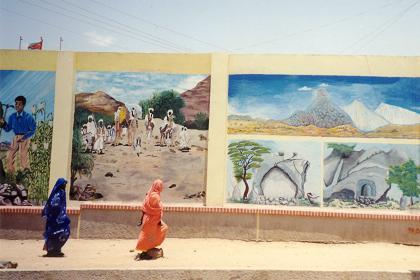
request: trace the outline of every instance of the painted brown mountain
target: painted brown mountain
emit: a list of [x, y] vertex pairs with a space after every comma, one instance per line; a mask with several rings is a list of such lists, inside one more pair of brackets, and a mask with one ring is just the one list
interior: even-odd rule
[[209, 76], [203, 80], [198, 83], [193, 89], [182, 92], [181, 96], [185, 103], [185, 107], [182, 108], [181, 111], [184, 115], [186, 121], [191, 120], [191, 121], [195, 120], [195, 117], [197, 113], [201, 112], [205, 113], [209, 115], [210, 88], [211, 84], [211, 77]]
[[119, 106], [125, 106], [125, 104], [121, 102], [116, 100], [104, 92], [98, 91], [94, 93], [79, 93], [75, 95], [75, 107], [84, 109], [94, 113], [101, 113], [105, 115], [112, 116]]

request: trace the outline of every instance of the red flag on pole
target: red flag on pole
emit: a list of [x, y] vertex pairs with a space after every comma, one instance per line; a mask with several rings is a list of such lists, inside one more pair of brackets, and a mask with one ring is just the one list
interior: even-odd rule
[[41, 36], [41, 40], [38, 42], [32, 43], [28, 45], [28, 50], [42, 50], [43, 40]]

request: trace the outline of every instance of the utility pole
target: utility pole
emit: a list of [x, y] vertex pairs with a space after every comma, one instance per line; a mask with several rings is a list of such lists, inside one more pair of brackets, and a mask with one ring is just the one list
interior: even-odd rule
[[60, 35], [59, 49], [61, 52], [62, 48], [62, 44], [63, 40], [61, 36]]
[[19, 36], [19, 50], [21, 50], [21, 44], [23, 39], [22, 36]]

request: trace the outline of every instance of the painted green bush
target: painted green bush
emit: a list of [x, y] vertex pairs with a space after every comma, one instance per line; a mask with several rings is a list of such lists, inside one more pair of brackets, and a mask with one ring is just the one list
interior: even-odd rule
[[46, 201], [48, 197], [50, 164], [52, 140], [53, 127], [52, 126], [52, 121], [41, 121], [37, 123], [37, 127], [35, 135], [31, 139], [31, 146], [29, 152], [30, 168], [31, 170], [28, 176], [29, 185], [28, 188], [28, 192], [29, 200], [34, 204], [39, 205]]

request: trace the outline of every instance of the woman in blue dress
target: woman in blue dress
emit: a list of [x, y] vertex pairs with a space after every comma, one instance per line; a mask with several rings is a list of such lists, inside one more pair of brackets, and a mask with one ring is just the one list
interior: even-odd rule
[[59, 178], [54, 187], [42, 212], [42, 217], [46, 218], [46, 228], [44, 234], [44, 238], [45, 242], [43, 250], [48, 251], [43, 257], [61, 257], [65, 255], [60, 251], [61, 249], [69, 238], [70, 234], [70, 220], [66, 213], [66, 194], [65, 189], [67, 182], [64, 178]]

